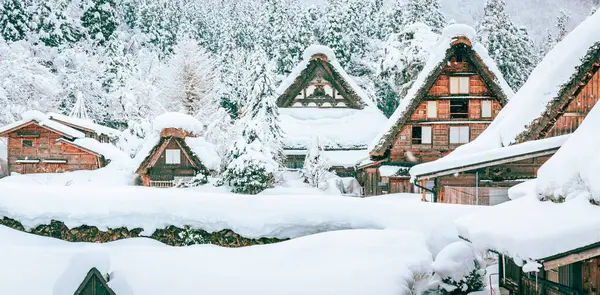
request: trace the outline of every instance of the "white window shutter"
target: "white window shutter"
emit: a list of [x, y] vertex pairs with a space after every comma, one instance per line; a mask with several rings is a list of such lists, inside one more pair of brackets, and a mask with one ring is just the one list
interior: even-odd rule
[[449, 141], [451, 144], [455, 144], [459, 143], [460, 134], [459, 133], [459, 127], [452, 127], [451, 125], [449, 135], [450, 136]]
[[422, 144], [431, 144], [432, 142], [432, 127], [428, 126], [423, 126], [425, 127], [421, 127], [422, 133]]
[[165, 155], [166, 157], [165, 162], [166, 160], [166, 164], [180, 164], [181, 162], [181, 155], [180, 150], [176, 149], [167, 149]]
[[461, 126], [460, 129], [460, 143], [468, 143], [469, 141], [469, 127], [467, 126]]
[[450, 94], [458, 94], [459, 92], [459, 77], [450, 77]]
[[460, 77], [460, 83], [459, 81], [460, 87], [460, 94], [469, 94], [470, 82], [470, 77]]
[[430, 118], [437, 118], [437, 102], [435, 101], [428, 101], [427, 104], [427, 117]]
[[492, 101], [486, 100], [481, 102], [481, 108], [482, 106], [481, 112], [481, 116], [485, 118], [491, 118], [492, 116]]

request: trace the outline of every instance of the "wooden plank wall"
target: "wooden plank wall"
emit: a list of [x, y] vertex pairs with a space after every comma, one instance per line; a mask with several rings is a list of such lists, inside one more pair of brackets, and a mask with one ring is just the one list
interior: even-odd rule
[[569, 134], [575, 131], [578, 126], [582, 123], [586, 116], [600, 98], [600, 71], [596, 71], [590, 80], [583, 88], [577, 96], [568, 106], [564, 114], [560, 116], [550, 131], [546, 135], [546, 137], [552, 137], [560, 135]]
[[[67, 144], [55, 142], [63, 136], [34, 124], [31, 124], [9, 134], [8, 139], [8, 155], [9, 171], [23, 174], [32, 173], [52, 173], [81, 170], [93, 170], [99, 168], [100, 159], [96, 156], [85, 151]], [[67, 160], [66, 164], [35, 163], [29, 164], [23, 164], [17, 163], [17, 160], [25, 158], [36, 159], [62, 159]], [[18, 132], [35, 133], [39, 133], [39, 137], [17, 137]], [[23, 140], [30, 140], [34, 143], [32, 147], [23, 147]]]
[[600, 294], [600, 257], [595, 257], [595, 258], [588, 260], [582, 262], [582, 271], [583, 283], [582, 281], [583, 293], [581, 294]]

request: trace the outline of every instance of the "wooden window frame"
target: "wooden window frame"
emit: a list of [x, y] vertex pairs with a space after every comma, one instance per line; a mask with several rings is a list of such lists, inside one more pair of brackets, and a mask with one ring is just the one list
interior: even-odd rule
[[[449, 134], [448, 140], [449, 144], [465, 144], [470, 142], [470, 126], [450, 126], [449, 129], [448, 136]], [[452, 130], [458, 130], [458, 140], [455, 142], [452, 141], [453, 137], [452, 134]], [[467, 132], [466, 139], [468, 140], [464, 141], [461, 139], [463, 138], [462, 134], [465, 129], [466, 127], [466, 134]]]
[[[166, 149], [165, 152], [165, 164], [172, 165], [177, 165], [181, 164], [181, 150], [179, 149]], [[178, 156], [173, 158], [174, 154]], [[176, 151], [177, 153], [174, 152]]]
[[[452, 95], [468, 95], [470, 92], [470, 76], [450, 76], [449, 79], [449, 93]], [[456, 83], [456, 88], [452, 86]]]
[[432, 101], [427, 101], [426, 108], [426, 114], [428, 119], [434, 119], [438, 118], [438, 112], [437, 101], [436, 101], [430, 100]]
[[[26, 139], [22, 140], [22, 148], [33, 148], [34, 146], [34, 141], [32, 140], [24, 140]], [[31, 143], [28, 145], [26, 145], [26, 143]]]
[[[450, 118], [453, 119], [468, 119], [469, 117], [469, 100], [463, 99], [450, 99]], [[457, 102], [461, 103], [460, 107], [465, 107], [466, 105], [466, 112], [459, 112], [453, 111], [453, 107], [457, 107], [458, 106]]]
[[[492, 118], [493, 116], [493, 101], [489, 100], [482, 100], [481, 103], [481, 117], [484, 118]], [[489, 106], [489, 116], [483, 115], [485, 114], [484, 110], [484, 102], [486, 106]]]
[[[411, 133], [411, 144], [416, 145], [432, 145], [433, 141], [433, 128], [430, 126], [412, 126]], [[424, 139], [428, 138], [422, 135], [426, 133], [429, 133], [428, 137], [429, 141], [424, 143]], [[418, 133], [420, 133], [420, 137], [415, 137], [415, 131], [419, 129]], [[423, 131], [428, 130], [428, 132]]]

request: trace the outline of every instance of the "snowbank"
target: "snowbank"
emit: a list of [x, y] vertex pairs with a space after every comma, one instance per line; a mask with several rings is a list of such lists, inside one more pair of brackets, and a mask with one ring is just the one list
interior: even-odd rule
[[467, 25], [455, 24], [445, 28], [436, 45], [431, 51], [430, 56], [422, 70], [413, 84], [405, 96], [400, 102], [398, 107], [382, 128], [378, 129], [380, 132], [370, 144], [368, 149], [372, 151], [376, 148], [385, 143], [384, 140], [388, 134], [399, 122], [403, 118], [407, 115], [408, 108], [416, 97], [418, 93], [435, 70], [444, 60], [447, 52], [451, 47], [456, 38], [463, 36], [467, 37], [473, 44], [472, 48], [475, 52], [482, 60], [487, 67], [496, 77], [496, 82], [507, 98], [511, 98], [514, 93], [505, 80], [501, 72], [494, 61], [489, 55], [486, 49], [481, 44], [474, 42], [475, 30]]
[[468, 242], [462, 241], [458, 241], [447, 246], [436, 256], [435, 261], [432, 266], [435, 273], [441, 278], [448, 278], [456, 282], [463, 280], [467, 276], [474, 270], [478, 269], [483, 261], [481, 254], [476, 251]]
[[379, 110], [368, 108], [362, 110], [352, 109], [339, 109], [289, 108], [280, 108], [280, 125], [284, 133], [284, 147], [288, 149], [305, 149], [309, 148], [315, 136], [318, 135], [321, 143], [326, 149], [365, 149], [379, 131], [386, 118]]
[[140, 238], [120, 241], [104, 244], [70, 243], [44, 237], [33, 236], [0, 226], [0, 278], [0, 294], [36, 294], [40, 295], [73, 294], [91, 267], [96, 266], [103, 275], [110, 275], [108, 286], [119, 295], [143, 294], [147, 295], [172, 294], [274, 294], [387, 294], [412, 294], [410, 288], [418, 283], [414, 278], [430, 272], [431, 255], [426, 248], [425, 241], [417, 234], [399, 231], [357, 230], [325, 233], [275, 244], [234, 249], [205, 245], [185, 247], [169, 247], [152, 240]]
[[515, 258], [525, 260], [536, 260], [562, 253], [600, 241], [600, 206], [590, 204], [589, 199], [585, 198], [577, 198], [561, 203], [555, 203], [548, 201], [540, 201], [533, 192], [524, 197], [488, 208], [483, 208], [478, 212], [458, 218], [456, 222], [460, 235], [470, 241], [477, 247], [481, 249], [492, 249]]
[[193, 117], [189, 115], [177, 112], [167, 112], [155, 118], [152, 123], [153, 131], [159, 133], [166, 128], [178, 128], [196, 135], [200, 135], [203, 133], [204, 129], [203, 123]]
[[321, 232], [345, 229], [401, 229], [418, 231], [425, 236], [433, 253], [437, 253], [443, 246], [458, 239], [457, 233], [452, 222], [459, 216], [479, 209], [478, 207], [396, 200], [392, 202], [357, 198], [342, 198], [338, 196], [316, 195], [260, 195], [252, 196], [231, 194], [205, 193], [192, 189], [161, 189], [129, 186], [117, 187], [106, 187], [94, 186], [93, 191], [86, 186], [29, 185], [27, 190], [23, 190], [23, 184], [9, 181], [10, 177], [0, 181], [0, 215], [18, 220], [27, 228], [49, 223], [53, 219], [62, 221], [70, 228], [82, 225], [96, 226], [102, 229], [123, 227], [144, 229], [145, 235], [170, 225], [181, 227], [185, 225], [211, 232], [230, 229], [247, 238], [271, 237], [282, 238], [294, 238]]
[[101, 143], [95, 139], [89, 138], [80, 138], [73, 141], [73, 142], [62, 140], [63, 142], [77, 146], [83, 148], [101, 155], [112, 162], [118, 162], [123, 164], [128, 165], [131, 160], [129, 156], [115, 146], [111, 144], [107, 143]]

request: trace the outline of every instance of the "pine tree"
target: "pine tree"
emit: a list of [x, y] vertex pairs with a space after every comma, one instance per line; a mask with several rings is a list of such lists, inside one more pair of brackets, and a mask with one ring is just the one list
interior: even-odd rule
[[118, 26], [115, 0], [95, 0], [93, 4], [86, 9], [81, 20], [83, 27], [87, 28], [87, 33], [90, 38], [97, 41], [100, 44], [104, 44], [112, 35]]
[[34, 10], [31, 25], [32, 26], [31, 30], [36, 33], [39, 38], [46, 46], [57, 47], [64, 44], [77, 42], [81, 37], [81, 32], [75, 25], [71, 19], [70, 20], [65, 12], [68, 9], [66, 1], [56, 1], [52, 7], [50, 2], [46, 2], [38, 3]]
[[440, 33], [447, 24], [445, 16], [441, 13], [439, 0], [408, 0], [402, 7], [402, 12], [403, 14], [402, 19], [404, 26], [405, 26], [417, 23], [423, 23], [429, 26], [435, 32]]
[[553, 48], [556, 43], [556, 39], [555, 38], [550, 31], [550, 30], [547, 29], [543, 39], [539, 46], [538, 51], [538, 57], [541, 59]]
[[567, 35], [568, 31], [567, 27], [569, 23], [571, 18], [569, 14], [564, 10], [561, 10], [558, 17], [557, 18], [557, 28], [556, 43], [560, 42], [563, 38]]
[[30, 16], [23, 4], [24, 4], [22, 0], [5, 0], [0, 11], [0, 28], [2, 31], [2, 37], [7, 41], [16, 41], [25, 39], [29, 32], [29, 24]]
[[513, 89], [518, 90], [524, 84], [534, 67], [537, 57], [533, 50], [535, 48], [525, 28], [518, 28], [513, 24], [509, 14], [505, 11], [506, 5], [504, 0], [487, 0], [484, 9], [484, 15], [477, 29], [479, 38], [481, 42], [487, 49], [490, 55], [496, 62], [499, 68], [507, 82]]
[[323, 148], [319, 141], [319, 137], [315, 135], [311, 148], [308, 150], [303, 167], [301, 171], [302, 176], [307, 183], [312, 186], [323, 189], [327, 189], [327, 180], [330, 174], [329, 170], [330, 166], [324, 157], [323, 152]]

